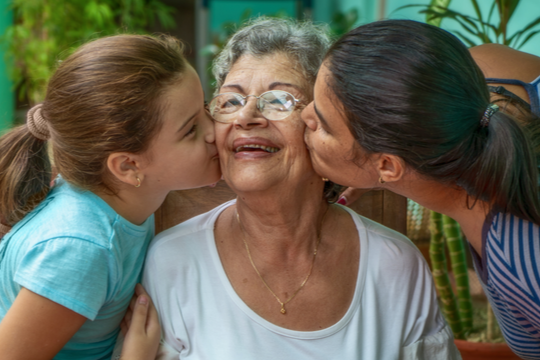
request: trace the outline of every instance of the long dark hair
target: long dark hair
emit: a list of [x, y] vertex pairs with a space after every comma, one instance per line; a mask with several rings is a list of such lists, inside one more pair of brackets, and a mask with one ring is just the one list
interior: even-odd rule
[[500, 111], [492, 116], [488, 126], [482, 126], [480, 121], [490, 101], [490, 95], [482, 73], [463, 44], [451, 34], [434, 26], [408, 20], [388, 20], [368, 24], [354, 29], [336, 42], [329, 51], [325, 63], [332, 75], [329, 85], [337, 99], [342, 103], [352, 134], [366, 154], [387, 153], [399, 156], [409, 166], [420, 174], [446, 184], [460, 186], [475, 200], [487, 201], [492, 206], [540, 225], [540, 209], [537, 180], [538, 176], [536, 158], [531, 139], [540, 135], [537, 129], [522, 127], [514, 118]]
[[[65, 180], [87, 190], [115, 193], [115, 187], [106, 165], [106, 159], [113, 152], [143, 153], [161, 126], [160, 116], [163, 106], [160, 95], [171, 85], [180, 81], [187, 64], [183, 55], [181, 43], [173, 37], [165, 35], [158, 37], [138, 35], [117, 35], [96, 40], [84, 45], [60, 64], [48, 84], [46, 97], [42, 105], [42, 114], [48, 125], [55, 167]], [[48, 192], [51, 179], [51, 166], [45, 142], [33, 136], [25, 124], [12, 130], [0, 138], [0, 212], [8, 224], [12, 225], [21, 219], [44, 199]]]

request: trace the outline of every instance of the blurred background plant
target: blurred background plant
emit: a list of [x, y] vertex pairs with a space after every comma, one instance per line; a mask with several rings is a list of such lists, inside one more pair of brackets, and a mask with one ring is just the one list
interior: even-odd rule
[[359, 19], [359, 10], [355, 7], [345, 11], [336, 11], [334, 14], [330, 23], [330, 31], [333, 37], [338, 38], [353, 29], [357, 23]]
[[143, 33], [149, 27], [157, 23], [163, 28], [170, 28], [176, 26], [172, 16], [174, 9], [157, 0], [14, 0], [11, 5], [14, 19], [12, 26], [8, 27], [1, 40], [8, 44], [6, 55], [10, 74], [19, 100], [33, 104], [43, 100], [45, 92], [45, 85], [55, 69], [58, 62], [70, 54], [81, 44], [91, 39], [118, 33], [120, 28], [124, 33]]
[[407, 5], [400, 8], [417, 7], [421, 9], [419, 12], [426, 15], [426, 22], [440, 26], [443, 19], [450, 19], [458, 23], [462, 30], [456, 30], [452, 31], [464, 41], [470, 47], [485, 43], [497, 43], [506, 45], [516, 49], [519, 49], [540, 32], [540, 16], [525, 24], [517, 31], [511, 34], [508, 31], [508, 25], [516, 9], [521, 0], [493, 0], [486, 15], [482, 12], [480, 4], [477, 0], [469, 0], [474, 9], [475, 16], [467, 15], [449, 8], [451, 0], [433, 0], [427, 5]]

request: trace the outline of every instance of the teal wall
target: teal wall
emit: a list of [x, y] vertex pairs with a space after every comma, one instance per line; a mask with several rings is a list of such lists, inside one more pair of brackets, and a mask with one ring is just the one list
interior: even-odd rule
[[[359, 17], [358, 24], [364, 23], [368, 23], [376, 20], [376, 14], [378, 2], [375, 0], [339, 0], [340, 5], [339, 6], [340, 10], [346, 12], [353, 8], [357, 8], [359, 12]], [[325, 0], [317, 0], [320, 1], [327, 1]]]
[[277, 13], [284, 13], [291, 17], [298, 17], [297, 10], [297, 1], [293, 0], [268, 0], [264, 1], [244, 0], [211, 0], [209, 5], [210, 11], [210, 28], [211, 32], [216, 32], [220, 31], [223, 23], [230, 22], [238, 23], [246, 9], [251, 9], [251, 16], [268, 15], [273, 15]]
[[[8, 76], [5, 58], [5, 44], [0, 43], [0, 132], [10, 128], [13, 122], [15, 101], [14, 94], [12, 88], [12, 84]], [[9, 0], [0, 0], [0, 34], [3, 34], [8, 26], [12, 24], [12, 13], [8, 9], [10, 2]]]

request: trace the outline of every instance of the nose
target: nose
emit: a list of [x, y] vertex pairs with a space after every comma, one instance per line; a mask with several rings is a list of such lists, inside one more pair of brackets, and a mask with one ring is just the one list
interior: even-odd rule
[[315, 115], [313, 102], [310, 102], [304, 109], [301, 114], [302, 119], [306, 125], [310, 130], [315, 131], [317, 128], [317, 123], [315, 119], [314, 118]]
[[257, 106], [257, 98], [247, 97], [245, 106], [244, 106], [238, 111], [236, 120], [234, 125], [244, 128], [250, 128], [256, 126], [260, 126], [264, 127], [268, 126], [268, 121], [262, 114], [259, 110]]

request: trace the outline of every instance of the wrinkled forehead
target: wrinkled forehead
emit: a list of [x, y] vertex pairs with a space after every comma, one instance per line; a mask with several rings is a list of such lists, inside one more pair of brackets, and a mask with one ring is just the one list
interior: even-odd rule
[[295, 96], [299, 96], [308, 101], [312, 101], [313, 87], [313, 83], [306, 76], [302, 70], [300, 64], [291, 56], [281, 53], [278, 53], [259, 57], [251, 55], [245, 55], [241, 57], [235, 62], [227, 76], [219, 92], [235, 91], [244, 94], [253, 94], [257, 95], [269, 90], [282, 90], [290, 92]]

